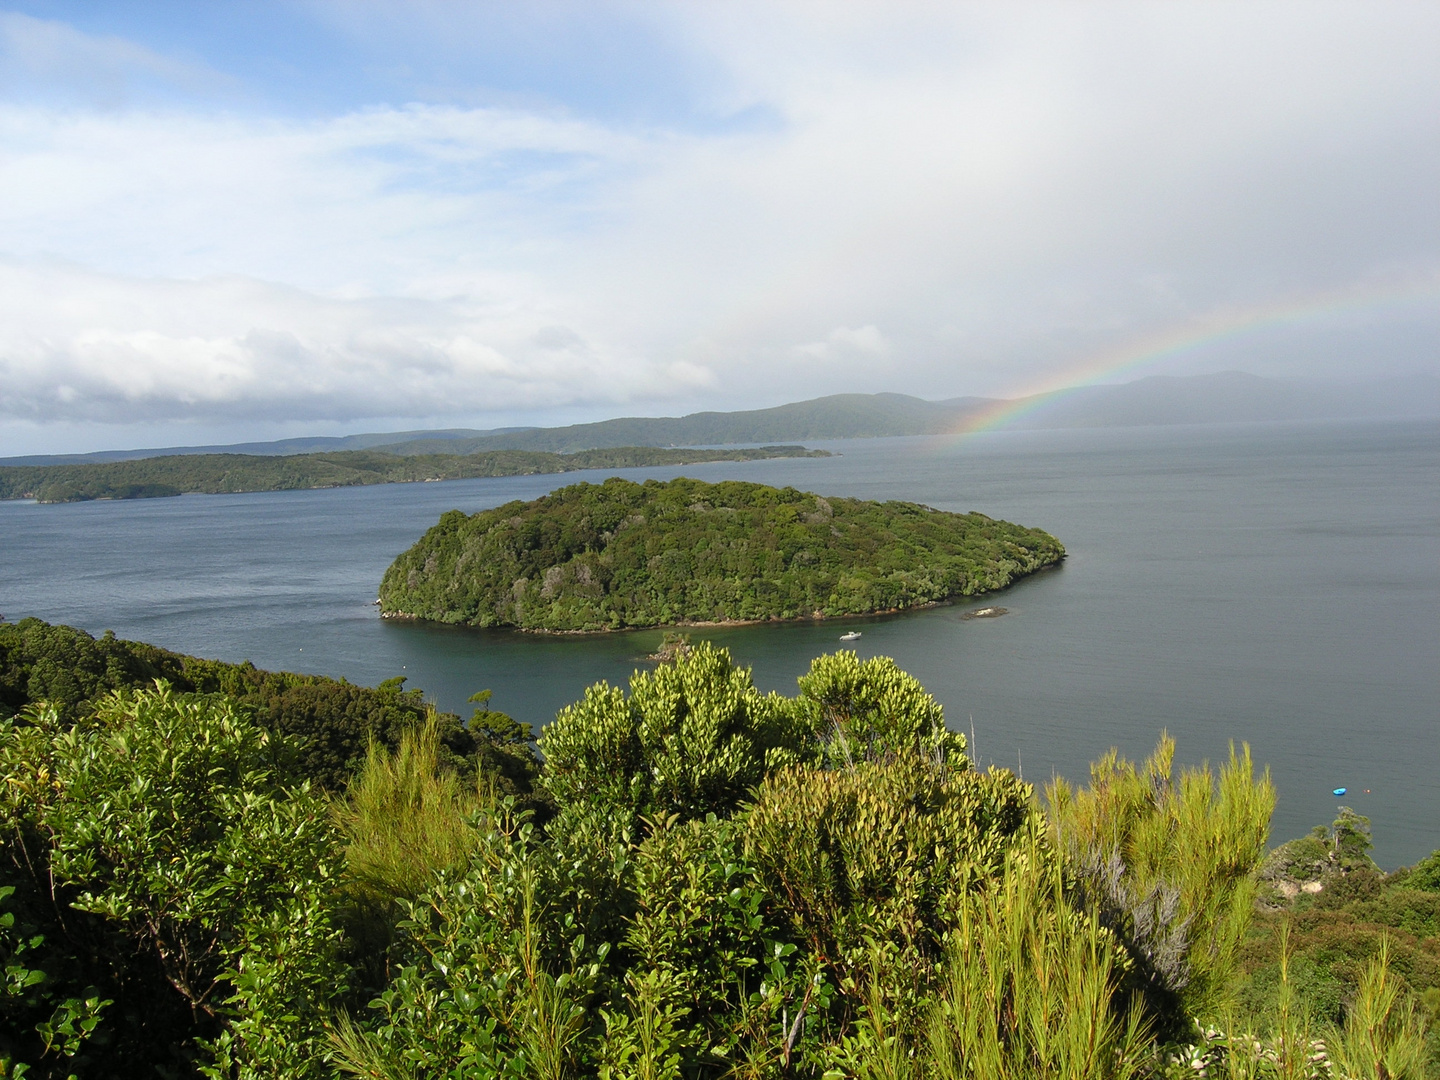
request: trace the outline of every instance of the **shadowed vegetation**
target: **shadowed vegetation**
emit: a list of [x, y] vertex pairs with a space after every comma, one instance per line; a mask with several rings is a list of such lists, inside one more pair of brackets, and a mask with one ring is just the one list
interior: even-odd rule
[[[30, 703], [48, 702], [62, 721], [73, 722], [87, 715], [107, 691], [148, 687], [162, 679], [177, 690], [220, 694], [241, 705], [268, 731], [296, 738], [300, 772], [320, 788], [341, 791], [373, 742], [395, 748], [402, 734], [431, 713], [420, 690], [403, 691], [403, 676], [369, 688], [322, 676], [266, 671], [247, 663], [235, 664], [193, 657], [107, 634], [97, 639], [83, 631], [28, 618], [14, 624], [0, 623], [0, 715], [14, 713]], [[539, 765], [529, 744], [530, 731], [498, 711], [477, 710], [477, 721], [465, 726], [456, 714], [434, 714], [441, 755], [449, 764], [493, 775], [500, 792], [528, 796]]]

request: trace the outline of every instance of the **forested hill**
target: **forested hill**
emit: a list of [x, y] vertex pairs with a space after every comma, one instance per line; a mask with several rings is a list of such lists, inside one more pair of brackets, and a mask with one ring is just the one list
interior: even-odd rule
[[184, 493], [234, 493], [569, 472], [586, 469], [610, 469], [788, 457], [830, 456], [824, 451], [811, 451], [799, 446], [715, 449], [672, 449], [632, 446], [567, 454], [514, 450], [462, 454], [446, 453], [401, 456], [380, 451], [354, 451], [293, 455], [280, 457], [230, 454], [183, 455], [94, 464], [0, 467], [0, 499], [34, 498], [47, 503], [172, 496]]
[[469, 438], [407, 439], [384, 448], [397, 453], [405, 453], [512, 448], [561, 452], [596, 447], [648, 445], [659, 446], [737, 444], [801, 440], [888, 437], [951, 433], [963, 429], [965, 419], [974, 417], [993, 401], [981, 398], [961, 398], [944, 401], [929, 401], [901, 394], [841, 394], [764, 409], [732, 412], [701, 412], [679, 417], [627, 417], [586, 424], [482, 434]]
[[998, 589], [1065, 556], [1063, 546], [1049, 534], [974, 514], [949, 513], [906, 502], [869, 502], [737, 482], [710, 484], [690, 479], [638, 484], [616, 478], [599, 485], [576, 484], [529, 503], [515, 502], [470, 516], [450, 511], [387, 570], [379, 591], [383, 614], [446, 622], [552, 631], [573, 631], [705, 622], [830, 617], [902, 609]]
[[1077, 387], [1014, 399], [963, 397], [932, 401], [896, 393], [835, 395], [758, 410], [696, 413], [681, 417], [632, 417], [562, 427], [476, 433], [469, 438], [453, 432], [398, 437], [384, 448], [399, 453], [474, 451], [505, 448], [557, 451], [624, 445], [710, 445], [951, 434], [967, 431], [997, 415], [1011, 416], [1008, 425], [1017, 428], [1079, 428], [1282, 421], [1345, 417], [1440, 417], [1440, 380], [1430, 376], [1379, 379], [1358, 383], [1270, 379], [1233, 371], [1185, 377], [1152, 376], [1123, 384]]

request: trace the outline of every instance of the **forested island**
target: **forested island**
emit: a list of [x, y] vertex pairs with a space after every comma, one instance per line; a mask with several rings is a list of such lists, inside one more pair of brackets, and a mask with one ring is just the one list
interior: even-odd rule
[[521, 450], [495, 450], [464, 454], [400, 454], [366, 450], [270, 456], [236, 454], [187, 454], [103, 463], [0, 467], [0, 499], [32, 498], [42, 503], [162, 497], [191, 493], [235, 493], [558, 473], [590, 469], [612, 469], [781, 458], [831, 456], [826, 451], [794, 446], [710, 449], [642, 447], [636, 446], [561, 453]]
[[791, 696], [761, 693], [726, 651], [701, 643], [615, 687], [600, 682], [543, 729], [537, 755], [525, 727], [483, 707], [464, 725], [391, 680], [375, 688], [212, 661], [31, 620], [0, 627], [0, 1073], [35, 1080], [450, 1078], [657, 1080], [1057, 1080], [1424, 1080], [1440, 1062], [1432, 1024], [1440, 996], [1440, 853], [1388, 875], [1369, 860], [1369, 823], [1354, 811], [1266, 854], [1275, 789], [1242, 749], [1217, 768], [1177, 766], [1169, 738], [1143, 763], [1105, 755], [1082, 788], [1057, 779], [1041, 795], [1006, 769], [978, 770], [936, 700], [891, 660], [842, 652], [816, 659]]
[[530, 502], [514, 502], [472, 515], [449, 511], [386, 571], [378, 592], [384, 616], [545, 631], [596, 631], [648, 626], [831, 617], [907, 609], [998, 589], [1064, 558], [1064, 547], [1050, 534], [971, 513], [951, 513], [908, 502], [871, 502], [733, 481], [711, 484], [687, 478], [636, 483], [613, 477], [602, 484], [577, 483]]

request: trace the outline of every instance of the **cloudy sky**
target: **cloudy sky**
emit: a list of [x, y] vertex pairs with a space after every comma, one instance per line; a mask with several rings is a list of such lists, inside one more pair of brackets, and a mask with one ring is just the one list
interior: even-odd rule
[[1346, 376], [1440, 370], [1440, 6], [1433, 3], [875, 3], [609, 3], [111, 2], [0, 4], [0, 455], [438, 426], [489, 426], [758, 406], [842, 391], [1011, 396], [1077, 381], [1241, 368], [1258, 374]]

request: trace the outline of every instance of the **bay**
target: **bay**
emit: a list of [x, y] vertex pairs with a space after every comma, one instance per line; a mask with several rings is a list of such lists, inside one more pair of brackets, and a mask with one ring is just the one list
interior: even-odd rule
[[[978, 756], [1042, 783], [1057, 774], [1083, 781], [1088, 763], [1113, 745], [1132, 758], [1148, 753], [1163, 728], [1178, 738], [1180, 761], [1222, 760], [1233, 740], [1271, 767], [1281, 795], [1271, 837], [1284, 840], [1332, 819], [1341, 802], [1372, 818], [1381, 865], [1413, 862], [1440, 844], [1440, 423], [1319, 422], [1315, 423], [988, 433], [968, 436], [817, 443], [838, 457], [621, 471], [628, 477], [742, 479], [865, 498], [914, 500], [947, 510], [973, 510], [1049, 530], [1068, 546], [1067, 562], [986, 601], [873, 619], [697, 630], [692, 636], [729, 647], [763, 688], [794, 693], [794, 680], [847, 629], [860, 629], [859, 653], [891, 655], [943, 702], [951, 725], [973, 735]], [[466, 697], [488, 686], [497, 707], [540, 726], [597, 679], [622, 683], [660, 641], [660, 631], [556, 637], [398, 623], [379, 619], [372, 602], [384, 567], [447, 509], [476, 511], [610, 472], [52, 506], [0, 502], [0, 609], [11, 621], [29, 615], [220, 659], [345, 677], [368, 685], [403, 674], [447, 709], [467, 714]], [[991, 601], [1009, 609], [1000, 619], [963, 619], [966, 612]]]

